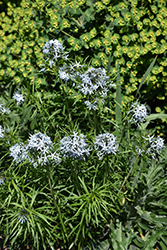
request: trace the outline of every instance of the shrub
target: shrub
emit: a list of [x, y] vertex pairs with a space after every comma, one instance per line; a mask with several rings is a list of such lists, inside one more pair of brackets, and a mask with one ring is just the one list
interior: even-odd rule
[[[117, 65], [117, 78], [109, 76], [104, 68], [96, 68], [68, 59], [68, 55], [59, 41], [51, 40], [45, 44], [43, 51], [46, 59], [42, 61], [43, 67], [39, 73], [53, 76], [54, 81], [48, 83], [41, 98], [39, 86], [34, 85], [32, 89], [26, 84], [12, 94], [7, 91], [1, 98], [0, 112], [1, 116], [0, 139], [1, 154], [0, 177], [0, 199], [1, 229], [5, 236], [4, 246], [9, 241], [11, 248], [27, 247], [34, 249], [94, 249], [125, 249], [129, 248], [144, 249], [162, 246], [166, 248], [166, 174], [165, 163], [166, 165], [164, 138], [154, 136], [154, 131], [147, 129], [149, 122], [156, 118], [156, 114], [149, 114], [149, 108], [137, 99], [128, 106], [122, 105], [120, 75], [119, 65]], [[142, 78], [146, 79], [153, 66], [153, 62]], [[166, 118], [166, 114], [158, 115], [158, 118]], [[140, 85], [136, 93], [139, 94], [142, 86]]]
[[10, 2], [8, 4], [7, 13], [1, 12], [1, 34], [2, 38], [1, 45], [1, 69], [0, 73], [3, 87], [13, 84], [21, 85], [23, 81], [30, 85], [37, 84], [39, 87], [45, 84], [43, 78], [38, 76], [37, 72], [41, 64], [42, 57], [41, 48], [48, 39], [52, 38], [56, 38], [63, 42], [70, 52], [71, 56], [76, 56], [76, 51], [80, 61], [86, 54], [94, 67], [107, 66], [109, 55], [111, 55], [111, 70], [114, 74], [116, 70], [115, 62], [119, 63], [121, 72], [121, 84], [123, 85], [124, 103], [134, 99], [134, 94], [141, 80], [142, 74], [157, 55], [157, 60], [152, 72], [143, 88], [145, 94], [145, 98], [149, 101], [154, 111], [164, 113], [167, 107], [165, 102], [166, 94], [166, 51], [167, 47], [166, 42], [166, 23], [167, 9], [165, 0], [158, 0], [153, 3], [150, 1], [123, 1], [119, 3], [112, 1], [100, 1], [82, 0], [77, 2], [73, 1], [27, 1], [22, 0], [18, 8]]

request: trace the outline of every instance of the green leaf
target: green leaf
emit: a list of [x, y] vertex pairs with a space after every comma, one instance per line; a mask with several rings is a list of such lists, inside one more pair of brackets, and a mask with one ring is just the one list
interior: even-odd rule
[[157, 56], [156, 56], [146, 71], [144, 75], [138, 88], [136, 93], [136, 97], [138, 95], [141, 88], [146, 79], [152, 70], [157, 58]]
[[98, 242], [98, 245], [95, 246], [97, 247], [93, 249], [100, 250], [109, 250], [110, 248], [109, 242], [108, 239], [105, 240], [101, 242]]
[[138, 237], [132, 241], [138, 246], [139, 247], [141, 248], [139, 249], [143, 249], [144, 243], [144, 241], [140, 238]]
[[161, 114], [151, 114], [147, 116], [146, 116], [145, 120], [146, 118], [146, 122], [141, 124], [140, 125], [140, 129], [142, 130], [146, 129], [149, 124], [152, 120], [161, 119], [167, 119], [167, 114], [165, 114], [159, 113]]
[[152, 250], [152, 249], [157, 242], [159, 238], [160, 238], [164, 231], [166, 231], [166, 228], [163, 228], [160, 230], [153, 231], [152, 236], [148, 238], [146, 242], [145, 243], [145, 247], [144, 245], [143, 250]]
[[166, 250], [167, 249], [167, 245], [166, 245], [161, 241], [159, 241], [160, 247], [161, 245], [161, 250]]
[[[121, 90], [120, 77], [119, 66], [118, 64], [116, 65], [117, 69], [117, 79], [116, 94], [116, 101], [115, 99], [116, 105], [116, 122], [121, 128], [122, 120], [121, 104]], [[120, 127], [119, 130], [117, 127], [116, 129], [116, 134], [118, 138], [120, 134]]]
[[152, 220], [155, 222], [157, 222], [167, 225], [167, 217], [165, 216], [155, 216], [157, 217], [153, 217]]
[[131, 245], [129, 249], [130, 250], [138, 250], [138, 248], [136, 247], [137, 246]]
[[163, 236], [161, 236], [161, 238], [166, 246], [167, 246], [167, 238], [166, 238]]
[[109, 74], [111, 66], [111, 58], [112, 54], [110, 54], [107, 67], [107, 74]]
[[30, 117], [33, 106], [28, 106], [27, 108], [23, 109], [24, 111], [21, 121], [22, 124], [25, 125], [29, 119]]
[[163, 114], [162, 113], [158, 114], [151, 114], [147, 116], [146, 116], [145, 120], [146, 118], [146, 121], [149, 121], [157, 119], [167, 119], [167, 114]]

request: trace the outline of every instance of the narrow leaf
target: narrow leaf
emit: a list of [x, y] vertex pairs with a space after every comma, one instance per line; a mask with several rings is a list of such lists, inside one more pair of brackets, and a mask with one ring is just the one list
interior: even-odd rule
[[161, 114], [163, 113], [159, 114], [151, 114], [147, 116], [146, 117], [146, 121], [149, 121], [157, 119], [167, 119], [167, 114]]
[[111, 65], [111, 54], [110, 54], [107, 67], [107, 75], [110, 71]]
[[152, 249], [156, 243], [157, 241], [161, 236], [166, 229], [167, 228], [164, 228], [158, 231], [153, 232], [152, 236], [146, 240], [148, 241], [145, 242], [145, 245], [143, 249], [144, 250], [152, 250]]
[[[115, 99], [116, 103], [116, 122], [120, 127], [122, 123], [121, 103], [121, 90], [120, 77], [119, 66], [118, 64], [116, 65], [117, 69], [117, 79], [116, 94], [116, 101]], [[116, 133], [119, 138], [120, 130], [121, 129], [116, 128]]]
[[141, 88], [146, 79], [152, 70], [157, 58], [157, 56], [156, 56], [146, 71], [142, 79], [140, 84], [136, 93], [136, 97], [138, 95]]

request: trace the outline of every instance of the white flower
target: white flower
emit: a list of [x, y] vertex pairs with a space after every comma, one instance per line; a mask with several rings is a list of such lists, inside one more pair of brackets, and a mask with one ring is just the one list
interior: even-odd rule
[[28, 217], [28, 213], [26, 209], [24, 209], [20, 210], [20, 212], [18, 214], [18, 221], [22, 224], [27, 221]]
[[109, 154], [113, 154], [116, 155], [116, 153], [118, 150], [118, 144], [116, 142], [116, 138], [113, 134], [107, 133], [103, 133], [105, 134], [99, 134], [96, 138], [94, 142], [94, 147], [96, 152], [97, 150], [97, 154], [99, 158], [100, 161], [105, 155]]
[[136, 148], [136, 152], [138, 155], [142, 155], [142, 157], [144, 152], [145, 154], [145, 150], [142, 149], [137, 146], [136, 146], [135, 150]]
[[39, 164], [42, 165], [50, 164], [54, 165], [55, 164], [59, 164], [61, 162], [61, 158], [59, 153], [55, 151], [56, 152], [47, 151], [49, 152], [45, 153], [41, 152], [37, 157], [37, 163], [39, 163], [36, 165], [40, 165]]
[[52, 162], [52, 164], [59, 164], [61, 162], [61, 158], [59, 153], [55, 151], [56, 152], [50, 153], [47, 157], [49, 162]]
[[5, 179], [0, 177], [0, 185], [4, 185], [5, 184], [4, 180]]
[[68, 73], [64, 71], [63, 70], [62, 68], [64, 67], [61, 68], [59, 70], [59, 75], [60, 79], [65, 81], [66, 83], [70, 78], [70, 77], [69, 73]]
[[[106, 74], [106, 73], [105, 69], [100, 68], [96, 68], [90, 67], [85, 73], [80, 75], [81, 81], [77, 86], [78, 90], [85, 96], [86, 96], [86, 100], [85, 102], [86, 106], [90, 109], [95, 109], [98, 107], [98, 103], [101, 99], [102, 104], [104, 102], [104, 98], [107, 96], [108, 92], [109, 82], [109, 78]], [[111, 88], [111, 83], [110, 86]]]
[[0, 106], [0, 112], [3, 114], [9, 114], [10, 112], [11, 111], [7, 108], [5, 108], [5, 104], [0, 100], [1, 101]]
[[95, 101], [91, 103], [90, 101], [84, 101], [84, 102], [90, 111], [92, 109], [95, 110], [96, 110], [98, 106], [98, 101], [99, 101], [97, 97], [96, 100], [93, 100]]
[[84, 159], [85, 161], [85, 155], [88, 156], [89, 154], [90, 149], [87, 145], [85, 136], [82, 134], [78, 134], [78, 132], [73, 132], [73, 134], [69, 136], [67, 136], [60, 140], [60, 152], [62, 152], [65, 158], [69, 156], [75, 159], [77, 158], [80, 159]]
[[30, 136], [28, 140], [28, 148], [33, 149], [35, 151], [41, 151], [48, 150], [50, 145], [52, 144], [52, 142], [49, 136], [46, 136], [46, 134], [41, 134], [43, 133], [39, 132], [33, 135], [30, 134]]
[[0, 126], [0, 138], [3, 138], [4, 136], [4, 131], [5, 131], [1, 125]]
[[146, 106], [142, 104], [141, 105], [138, 103], [134, 103], [131, 107], [128, 113], [128, 117], [130, 114], [131, 116], [130, 122], [134, 122], [136, 123], [143, 122], [148, 114]]
[[155, 138], [153, 142], [152, 142], [150, 146], [152, 150], [153, 149], [155, 152], [156, 150], [156, 153], [160, 154], [162, 149], [164, 148], [164, 138], [163, 140], [160, 136], [156, 138]]
[[46, 62], [47, 61], [49, 62], [49, 66], [51, 67], [55, 65], [55, 61], [56, 61], [60, 58], [62, 58], [66, 60], [67, 58], [67, 52], [64, 52], [64, 48], [62, 44], [56, 39], [55, 40], [51, 40], [45, 43], [44, 47], [43, 48], [43, 52], [46, 58]]
[[[81, 75], [79, 69], [82, 67], [84, 67], [84, 65], [80, 65], [80, 63], [72, 63], [69, 65], [66, 64], [59, 68], [59, 75], [60, 79], [65, 81], [66, 83], [69, 79], [74, 80], [78, 78], [76, 77], [81, 77]], [[75, 83], [74, 84], [75, 86]]]
[[24, 101], [24, 95], [20, 93], [20, 90], [18, 90], [18, 91], [14, 93], [13, 97], [17, 102], [19, 105], [23, 103]]
[[17, 163], [17, 164], [27, 161], [36, 168], [38, 165], [43, 165], [50, 164], [55, 165], [53, 164], [58, 164], [62, 161], [61, 160], [60, 154], [56, 151], [53, 152], [53, 145], [51, 140], [50, 137], [45, 134], [43, 134], [40, 132], [37, 133], [29, 136], [28, 143], [21, 143], [19, 144], [17, 143], [11, 147], [10, 148], [10, 156], [14, 157], [13, 158], [13, 161]]
[[27, 145], [26, 145], [22, 143], [18, 144], [17, 142], [16, 144], [10, 147], [10, 156], [14, 157], [13, 158], [13, 162], [14, 160], [18, 165], [20, 162], [24, 162], [25, 160], [29, 160], [27, 161], [31, 162], [31, 158], [30, 158]]
[[106, 87], [107, 87], [107, 82], [109, 78], [110, 77], [106, 76], [106, 72], [105, 69], [99, 68], [95, 69], [97, 68], [90, 67], [85, 73], [81, 75], [82, 83], [79, 85], [78, 86], [79, 91], [86, 95], [96, 94], [97, 89], [99, 92], [99, 96], [101, 93], [101, 91], [105, 92], [106, 95], [108, 91]]
[[154, 136], [155, 135], [146, 137], [143, 136], [144, 140], [145, 139], [144, 143], [146, 144], [148, 140], [148, 144], [146, 149], [145, 152], [147, 155], [151, 155], [151, 157], [155, 159], [156, 155], [161, 153], [161, 151], [164, 147], [165, 146], [164, 143], [164, 139], [162, 139], [159, 135], [156, 139]]

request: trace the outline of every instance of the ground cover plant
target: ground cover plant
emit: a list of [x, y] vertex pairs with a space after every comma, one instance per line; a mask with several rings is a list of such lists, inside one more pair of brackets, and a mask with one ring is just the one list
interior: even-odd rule
[[[166, 249], [167, 245], [166, 188], [166, 150], [163, 137], [153, 135], [156, 130], [147, 130], [148, 124], [158, 116], [152, 113], [147, 104], [140, 103], [138, 98], [143, 82], [152, 70], [155, 60], [151, 64], [145, 74], [138, 88], [135, 101], [122, 106], [121, 95], [120, 69], [117, 63], [117, 75], [110, 74], [110, 59], [107, 71], [103, 68], [95, 68], [83, 62], [72, 60], [62, 43], [54, 38], [46, 42], [42, 50], [44, 58], [38, 73], [45, 78], [45, 84], [42, 90], [35, 84], [27, 86], [24, 82], [15, 87], [11, 87], [1, 95], [0, 112], [1, 116], [0, 135], [1, 156], [0, 167], [0, 232], [6, 237], [2, 245], [9, 244], [10, 249], [26, 248], [35, 249], [115, 249], [159, 249]], [[157, 118], [167, 118], [164, 113]]]
[[[114, 1], [108, 0], [99, 1], [89, 0], [51, 0], [47, 1], [39, 0], [20, 0], [16, 1], [10, 0], [5, 0], [0, 2], [0, 7], [2, 11], [0, 14], [0, 34], [1, 38], [0, 43], [0, 59], [1, 67], [0, 72], [1, 88], [5, 89], [12, 85], [20, 85], [23, 81], [28, 84], [36, 84], [42, 90], [45, 83], [44, 78], [38, 72], [43, 55], [41, 50], [45, 43], [50, 39], [60, 39], [73, 57], [77, 54], [80, 62], [86, 54], [87, 61], [91, 61], [92, 67], [99, 67], [103, 66], [107, 70], [108, 58], [111, 54], [111, 69], [115, 75], [117, 71], [115, 61], [119, 64], [121, 74], [120, 79], [122, 86], [122, 100], [125, 104], [134, 99], [135, 93], [144, 73], [155, 57], [158, 57], [149, 78], [142, 86], [141, 93], [142, 102], [149, 102], [153, 112], [161, 113], [165, 113], [167, 109], [166, 97], [167, 93], [166, 77], [167, 75], [167, 62], [166, 57], [167, 45], [166, 41], [167, 31], [167, 1], [163, 0], [143, 0], [139, 1], [135, 0]], [[162, 136], [166, 129], [166, 119], [156, 119], [156, 133]]]

